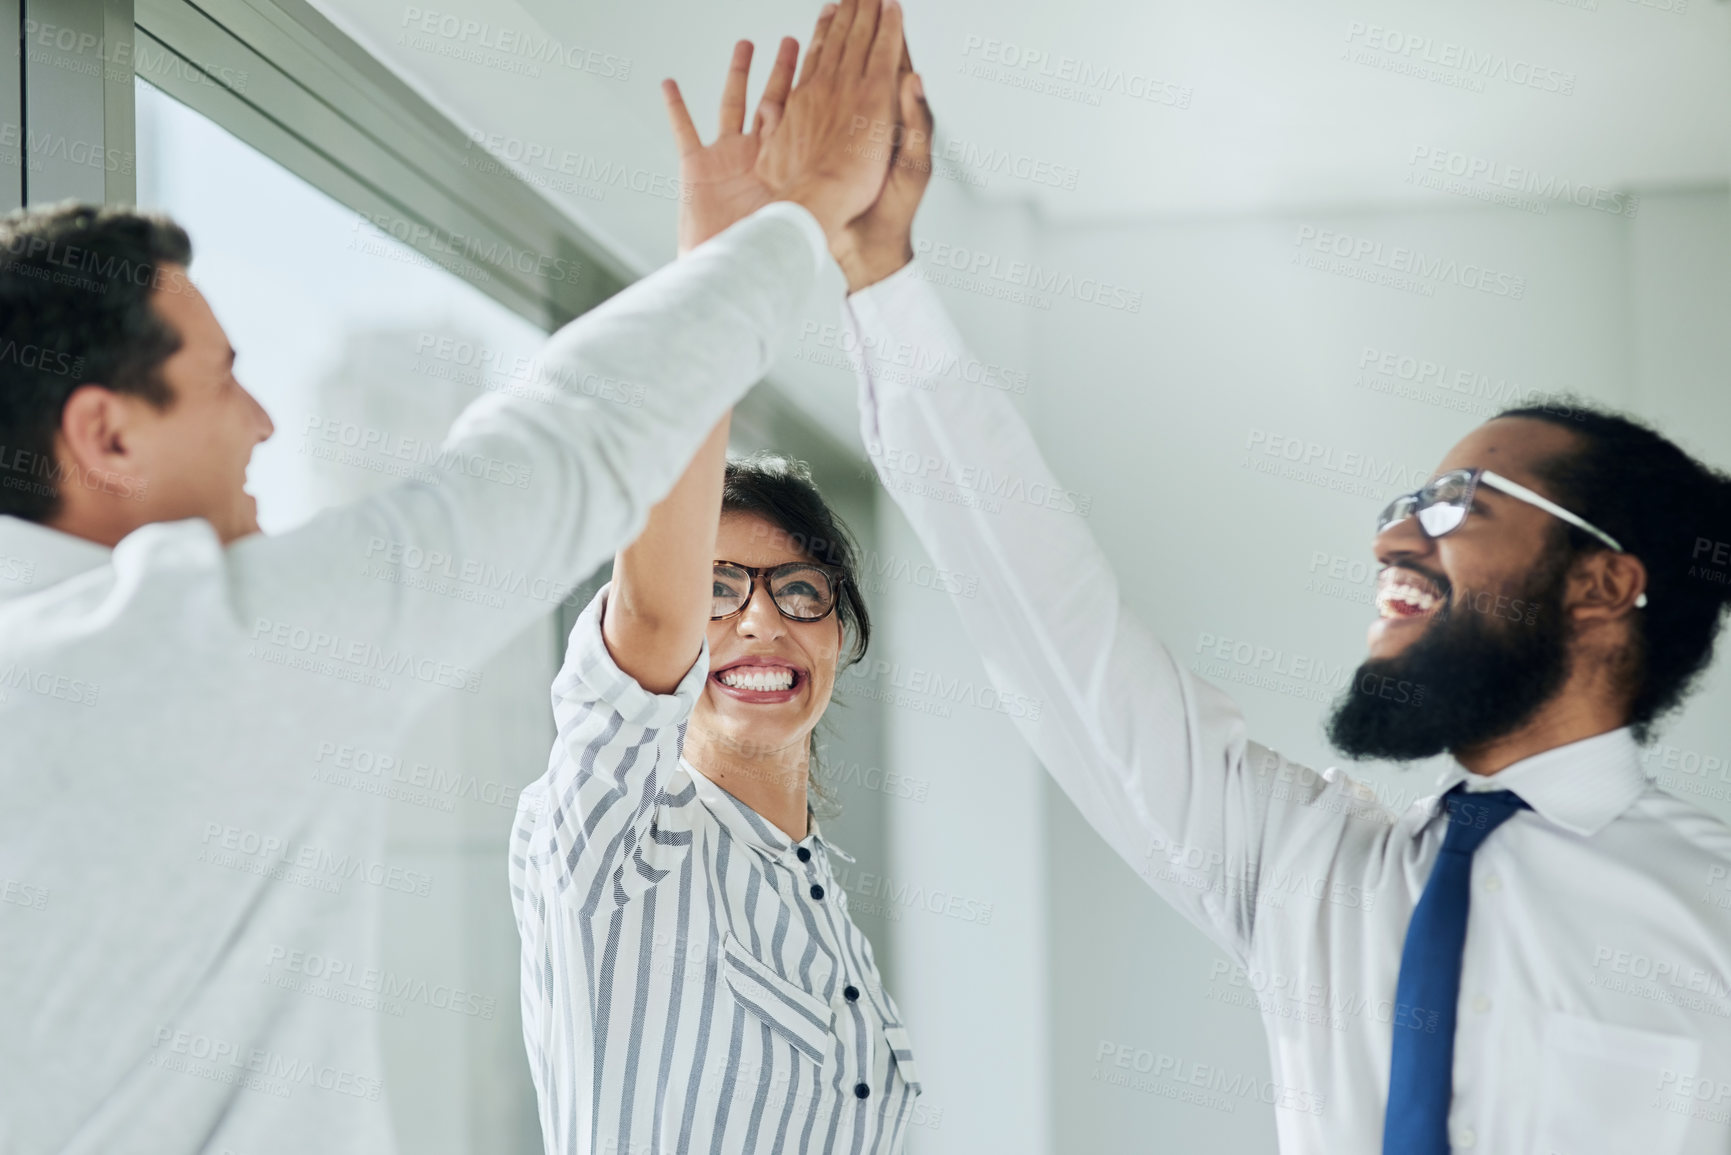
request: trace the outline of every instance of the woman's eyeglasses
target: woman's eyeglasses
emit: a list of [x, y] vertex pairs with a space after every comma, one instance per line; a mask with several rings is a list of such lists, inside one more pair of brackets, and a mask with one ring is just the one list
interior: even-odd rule
[[713, 591], [711, 621], [724, 620], [740, 614], [751, 600], [757, 580], [764, 580], [775, 608], [787, 619], [802, 622], [814, 622], [824, 619], [835, 610], [845, 578], [839, 571], [812, 563], [796, 562], [767, 567], [752, 567], [726, 561], [716, 561], [713, 566]]

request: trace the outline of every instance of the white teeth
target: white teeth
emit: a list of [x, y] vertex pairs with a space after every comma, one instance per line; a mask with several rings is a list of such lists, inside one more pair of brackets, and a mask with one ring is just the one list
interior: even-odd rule
[[735, 667], [718, 675], [720, 681], [730, 687], [758, 691], [783, 691], [791, 688], [794, 680], [794, 673], [789, 669], [777, 667]]
[[1419, 586], [1394, 580], [1378, 590], [1377, 603], [1380, 616], [1386, 617], [1412, 616], [1398, 612], [1395, 608], [1396, 604], [1413, 607], [1423, 613], [1428, 613], [1440, 603], [1440, 599], [1433, 593]]

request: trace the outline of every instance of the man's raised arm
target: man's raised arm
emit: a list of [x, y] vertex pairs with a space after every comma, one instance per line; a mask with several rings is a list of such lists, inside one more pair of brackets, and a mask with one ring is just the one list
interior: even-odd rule
[[[859, 363], [862, 437], [877, 474], [941, 570], [978, 577], [975, 594], [952, 599], [996, 689], [1025, 708], [1011, 712], [1017, 727], [1089, 822], [1140, 875], [1220, 944], [1242, 959], [1253, 932], [1257, 883], [1265, 867], [1277, 865], [1299, 824], [1318, 823], [1339, 837], [1342, 808], [1306, 807], [1273, 801], [1276, 784], [1295, 776], [1280, 756], [1248, 740], [1241, 711], [1229, 696], [1190, 674], [1125, 606], [1109, 561], [1087, 528], [1079, 501], [1052, 473], [1010, 397], [963, 370], [975, 362], [935, 293], [910, 261], [907, 228], [929, 172], [930, 116], [916, 90], [903, 109], [902, 141], [889, 186], [914, 186], [882, 201], [854, 230], [853, 252], [840, 261], [854, 290], [843, 310]], [[1346, 785], [1304, 774], [1291, 793], [1294, 804]], [[939, 366], [932, 374], [915, 374], [906, 365]]]

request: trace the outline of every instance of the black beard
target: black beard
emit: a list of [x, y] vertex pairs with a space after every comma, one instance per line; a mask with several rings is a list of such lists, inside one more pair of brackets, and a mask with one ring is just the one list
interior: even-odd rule
[[1397, 656], [1363, 662], [1330, 716], [1326, 732], [1333, 746], [1349, 758], [1412, 761], [1488, 743], [1516, 731], [1562, 688], [1569, 674], [1568, 631], [1562, 610], [1567, 555], [1546, 560], [1525, 589], [1508, 600], [1526, 603], [1512, 621], [1507, 603], [1499, 614], [1483, 612], [1451, 599], [1418, 640]]

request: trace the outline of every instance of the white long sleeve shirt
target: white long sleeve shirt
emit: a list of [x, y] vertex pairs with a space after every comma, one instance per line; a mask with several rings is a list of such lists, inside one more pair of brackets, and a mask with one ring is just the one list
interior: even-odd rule
[[[550, 608], [546, 589], [569, 590], [639, 529], [714, 423], [768, 369], [772, 348], [829, 255], [819, 226], [801, 207], [774, 204], [559, 331], [544, 355], [561, 379], [629, 382], [642, 405], [487, 395], [462, 413], [437, 461], [419, 461], [421, 480], [324, 514], [282, 536], [250, 536], [224, 549], [204, 520], [148, 525], [110, 549], [36, 525], [0, 517], [0, 1154], [115, 1155], [132, 1152], [378, 1155], [393, 1148], [385, 1095], [415, 1090], [385, 1086], [372, 1012], [348, 1005], [292, 969], [296, 959], [343, 960], [346, 975], [378, 975], [374, 909], [384, 890], [424, 894], [445, 881], [386, 860], [379, 798], [329, 774], [342, 749], [390, 753], [419, 711], [476, 687], [480, 663]], [[504, 597], [464, 598], [450, 576]], [[435, 581], [414, 581], [436, 558]]]
[[546, 1150], [561, 1155], [805, 1155], [889, 1155], [900, 1150], [920, 1089], [907, 1029], [877, 970], [871, 946], [849, 916], [847, 895], [831, 868], [829, 845], [813, 819], [807, 837], [797, 843], [681, 758], [686, 724], [709, 674], [708, 642], [672, 694], [650, 694], [617, 666], [601, 636], [606, 586], [576, 624], [552, 698], [559, 733], [544, 776], [521, 793], [508, 870], [522, 945], [522, 1008], [526, 1047], [539, 1098]]
[[[999, 691], [1042, 703], [1015, 723], [1088, 822], [1148, 883], [1229, 954], [1264, 1016], [1273, 1074], [1264, 1086], [1209, 1070], [1143, 1070], [1138, 1054], [1102, 1055], [1104, 1078], [1166, 1080], [1230, 1098], [1254, 1095], [1273, 1105], [1283, 1153], [1380, 1152], [1394, 1029], [1434, 1030], [1434, 1009], [1395, 1004], [1404, 935], [1447, 827], [1434, 795], [1397, 814], [1343, 772], [1306, 769], [1248, 737], [1242, 711], [1224, 692], [1194, 676], [1126, 609], [1107, 558], [1075, 515], [1009, 398], [958, 370], [974, 363], [936, 296], [912, 266], [850, 298], [843, 314], [864, 357], [860, 387], [862, 434], [878, 472], [940, 569], [980, 575], [974, 596], [953, 602]], [[1731, 830], [1647, 781], [1628, 730], [1618, 730], [1539, 754], [1484, 778], [1453, 765], [1437, 788], [1512, 789], [1532, 805], [1497, 830], [1475, 855], [1456, 1040], [1450, 1131], [1454, 1150], [1507, 1155], [1703, 1155], [1731, 1148]]]

